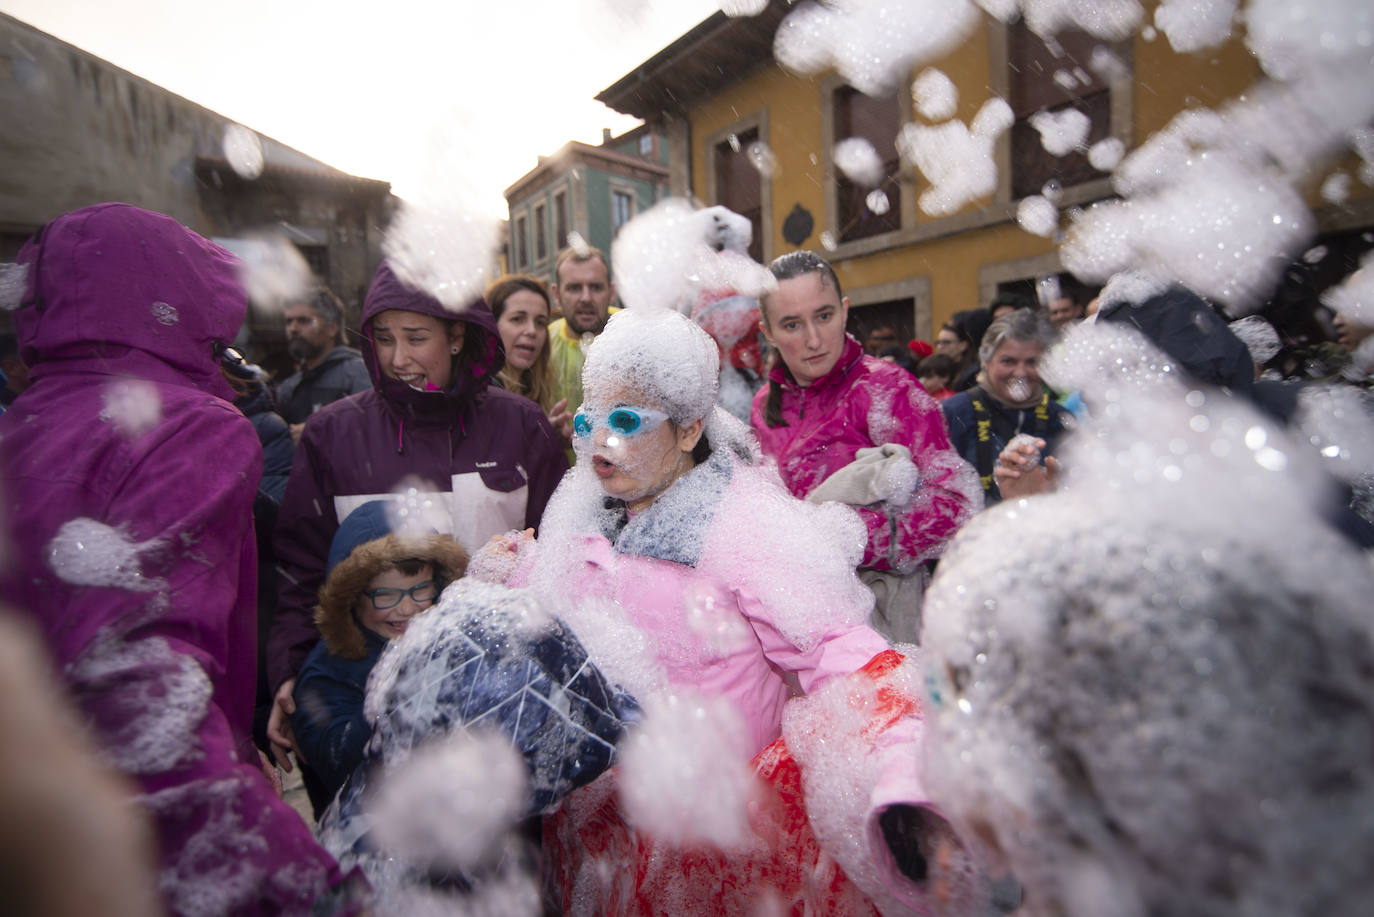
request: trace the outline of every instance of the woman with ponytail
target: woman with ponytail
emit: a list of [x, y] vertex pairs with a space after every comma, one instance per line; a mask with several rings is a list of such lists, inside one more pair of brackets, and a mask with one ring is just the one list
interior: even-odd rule
[[876, 358], [865, 356], [858, 341], [845, 333], [849, 303], [830, 264], [812, 252], [798, 251], [779, 257], [768, 267], [779, 285], [761, 299], [761, 331], [778, 355], [766, 386], [755, 398], [751, 419], [765, 454], [776, 460], [782, 479], [795, 496], [815, 502], [837, 501], [852, 506], [867, 526], [868, 540], [859, 574], [875, 593], [874, 627], [893, 640], [914, 641], [919, 631], [920, 605], [927, 562], [939, 556], [952, 533], [983, 504], [975, 473], [951, 448], [947, 429], [937, 404], [910, 373]]

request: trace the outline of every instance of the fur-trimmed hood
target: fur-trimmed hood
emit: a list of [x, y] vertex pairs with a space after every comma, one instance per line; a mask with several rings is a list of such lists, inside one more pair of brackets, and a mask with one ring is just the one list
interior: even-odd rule
[[361, 659], [366, 653], [365, 633], [354, 612], [355, 602], [377, 574], [400, 561], [412, 558], [432, 563], [443, 587], [460, 579], [466, 570], [469, 555], [461, 545], [449, 535], [431, 534], [419, 536], [405, 536], [393, 533], [361, 544], [333, 568], [320, 592], [314, 618], [330, 654], [347, 659]]

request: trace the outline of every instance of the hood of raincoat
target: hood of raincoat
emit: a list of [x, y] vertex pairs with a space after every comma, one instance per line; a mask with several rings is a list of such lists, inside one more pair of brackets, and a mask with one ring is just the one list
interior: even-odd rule
[[27, 266], [25, 289], [14, 319], [23, 361], [33, 368], [34, 382], [56, 373], [81, 372], [132, 377], [192, 387], [232, 402], [236, 394], [221, 375], [214, 344], [232, 342], [247, 312], [247, 298], [238, 279], [238, 262], [233, 255], [167, 216], [120, 203], [105, 203], [73, 211], [47, 224], [20, 250], [18, 262]]
[[[459, 311], [448, 310], [435, 298], [404, 283], [385, 260], [379, 267], [365, 298], [361, 316], [362, 352], [374, 387], [388, 402], [413, 414], [441, 413], [467, 403], [477, 393], [485, 389], [504, 365], [505, 353], [495, 318], [486, 302], [480, 297]], [[379, 313], [388, 310], [408, 311], [432, 316], [444, 322], [461, 321], [467, 325], [463, 347], [458, 357], [452, 386], [448, 392], [421, 392], [382, 373], [377, 361], [371, 323]]]
[[1138, 304], [1124, 303], [1113, 304], [1102, 310], [1097, 320], [1133, 326], [1180, 365], [1196, 380], [1247, 394], [1253, 385], [1254, 367], [1249, 350], [1205, 299], [1183, 287], [1175, 286]]

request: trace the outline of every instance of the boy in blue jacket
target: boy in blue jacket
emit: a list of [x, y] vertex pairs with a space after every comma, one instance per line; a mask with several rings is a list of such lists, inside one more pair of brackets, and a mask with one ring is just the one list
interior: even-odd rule
[[291, 721], [301, 755], [323, 784], [327, 804], [361, 760], [372, 729], [362, 710], [369, 674], [388, 643], [402, 635], [413, 617], [431, 607], [447, 584], [463, 577], [468, 559], [464, 548], [450, 536], [437, 534], [405, 535], [391, 531], [384, 501], [373, 501], [348, 514], [332, 540], [325, 577], [314, 616], [323, 640], [311, 650], [297, 678], [294, 693], [296, 709]]

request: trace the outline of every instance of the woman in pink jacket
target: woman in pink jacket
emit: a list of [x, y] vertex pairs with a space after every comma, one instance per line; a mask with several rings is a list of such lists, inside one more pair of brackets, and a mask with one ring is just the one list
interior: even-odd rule
[[[644, 766], [633, 780], [629, 762], [569, 796], [545, 823], [548, 881], [566, 914], [734, 914], [780, 905], [778, 911], [838, 914], [949, 913], [949, 897], [968, 888], [962, 846], [927, 802], [918, 776], [921, 720], [909, 666], [864, 622], [873, 599], [854, 574], [864, 536], [851, 512], [796, 501], [760, 460], [747, 428], [716, 406], [718, 350], [701, 328], [674, 312], [630, 308], [614, 316], [588, 354], [583, 373], [585, 400], [574, 425], [579, 460], [549, 503], [538, 542], [521, 544], [512, 584], [530, 586], [575, 632], [603, 673], [637, 696], [649, 714], [670, 707], [716, 712], [729, 739], [704, 750], [707, 758], [733, 756], [757, 775], [761, 794], [736, 807], [747, 828], [736, 844], [665, 834], [663, 819], [642, 815], [681, 796], [688, 823], [719, 817], [689, 776], [645, 797]], [[674, 752], [651, 763], [653, 775], [690, 772]]]
[[836, 502], [853, 506], [869, 532], [859, 572], [878, 598], [873, 624], [893, 639], [914, 643], [919, 629], [919, 606], [926, 562], [939, 556], [949, 538], [972, 513], [982, 508], [981, 490], [972, 469], [953, 451], [939, 407], [912, 375], [893, 364], [865, 355], [859, 342], [845, 333], [849, 304], [829, 263], [813, 253], [801, 250], [777, 258], [769, 267], [779, 286], [761, 300], [761, 331], [780, 357], [753, 403], [751, 422], [765, 455], [775, 459], [783, 481], [795, 496], [814, 502]]

